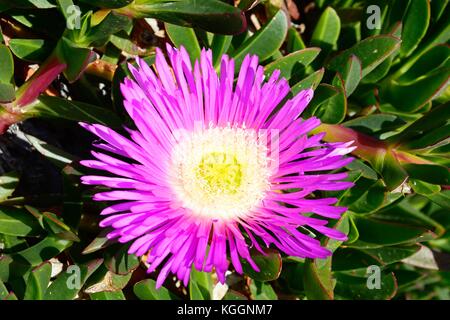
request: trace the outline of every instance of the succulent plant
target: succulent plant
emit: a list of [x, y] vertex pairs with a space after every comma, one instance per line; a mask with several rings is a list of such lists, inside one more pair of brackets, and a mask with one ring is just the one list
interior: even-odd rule
[[[450, 8], [447, 0], [298, 1], [142, 0], [0, 0], [0, 299], [205, 299], [450, 299], [450, 233], [449, 148], [450, 124], [449, 91], [450, 59]], [[108, 240], [105, 231], [98, 227], [99, 213], [107, 204], [92, 202], [93, 190], [80, 184], [80, 177], [88, 171], [78, 164], [88, 153], [92, 139], [77, 122], [106, 125], [119, 131], [132, 123], [125, 111], [120, 86], [138, 56], [151, 65], [155, 60], [155, 48], [166, 49], [165, 42], [186, 48], [193, 63], [201, 56], [202, 48], [211, 49], [214, 67], [220, 71], [220, 59], [224, 53], [235, 60], [237, 71], [247, 54], [257, 55], [267, 77], [278, 69], [291, 87], [290, 98], [305, 89], [312, 88], [315, 95], [301, 117], [318, 117], [322, 123], [313, 133], [325, 132], [325, 142], [354, 141], [354, 161], [346, 166], [353, 188], [341, 191], [315, 191], [315, 196], [333, 197], [349, 210], [333, 226], [348, 236], [346, 241], [318, 238], [333, 255], [325, 259], [302, 259], [282, 254], [273, 248], [266, 249], [266, 256], [254, 251], [252, 258], [262, 271], [257, 273], [243, 261], [244, 275], [231, 271], [227, 276], [227, 290], [221, 294], [214, 274], [193, 270], [186, 288], [168, 280], [160, 290], [155, 289], [155, 274], [145, 274], [145, 261], [127, 253], [128, 245]], [[78, 285], [70, 286], [74, 269], [79, 271]]]

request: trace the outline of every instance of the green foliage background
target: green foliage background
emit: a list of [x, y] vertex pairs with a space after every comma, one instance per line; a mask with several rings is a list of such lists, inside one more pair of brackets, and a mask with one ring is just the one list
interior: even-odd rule
[[[0, 165], [0, 299], [233, 299], [450, 299], [450, 259], [449, 122], [450, 10], [448, 0], [292, 1], [147, 0], [0, 0]], [[323, 239], [323, 244], [335, 253], [328, 260], [313, 260], [284, 256], [272, 249], [267, 256], [254, 255], [255, 261], [264, 271], [257, 274], [247, 267], [245, 276], [229, 274], [226, 293], [214, 289], [217, 281], [211, 274], [193, 272], [187, 289], [169, 279], [161, 290], [155, 291], [154, 274], [146, 275], [144, 263], [126, 254], [127, 246], [107, 241], [104, 232], [98, 228], [98, 213], [104, 205], [91, 201], [93, 190], [80, 186], [79, 178], [83, 171], [76, 162], [87, 155], [92, 138], [77, 125], [78, 121], [106, 124], [117, 129], [130, 122], [124, 111], [118, 83], [128, 74], [127, 65], [137, 54], [152, 63], [156, 46], [165, 49], [164, 42], [185, 46], [193, 59], [199, 58], [201, 47], [212, 48], [217, 67], [224, 52], [234, 58], [238, 67], [247, 53], [257, 54], [268, 74], [279, 68], [292, 87], [292, 95], [308, 87], [315, 88], [315, 97], [305, 112], [306, 117], [316, 115], [324, 123], [318, 130], [327, 132], [327, 141], [355, 140], [359, 148], [353, 153], [357, 159], [347, 167], [355, 187], [344, 192], [333, 193], [349, 210], [335, 225], [350, 236], [345, 243]], [[379, 266], [380, 289], [368, 289], [368, 277], [377, 273], [369, 266]], [[73, 264], [80, 269], [80, 287], [66, 285], [72, 281]]]

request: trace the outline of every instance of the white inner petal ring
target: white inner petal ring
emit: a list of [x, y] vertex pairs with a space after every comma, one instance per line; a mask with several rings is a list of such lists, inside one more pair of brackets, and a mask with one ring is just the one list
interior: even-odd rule
[[265, 195], [270, 186], [269, 180], [270, 172], [268, 164], [267, 147], [265, 140], [254, 130], [242, 128], [225, 127], [225, 128], [212, 127], [207, 129], [184, 132], [177, 137], [178, 141], [172, 153], [170, 168], [171, 175], [170, 179], [171, 185], [183, 206], [198, 215], [215, 219], [230, 219], [247, 216], [254, 207], [258, 205]]

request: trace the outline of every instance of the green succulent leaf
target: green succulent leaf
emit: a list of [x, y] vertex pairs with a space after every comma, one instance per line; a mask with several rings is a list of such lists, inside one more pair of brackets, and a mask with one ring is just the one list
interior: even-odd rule
[[60, 118], [70, 120], [102, 124], [114, 127], [120, 126], [121, 121], [115, 114], [104, 108], [82, 102], [72, 101], [58, 97], [46, 96], [40, 96], [36, 102], [28, 106], [25, 112], [26, 117]]
[[71, 300], [75, 299], [84, 284], [89, 277], [99, 268], [103, 261], [100, 259], [95, 259], [84, 264], [78, 265], [73, 265], [59, 275], [57, 277], [51, 284], [48, 288], [44, 296], [44, 300]]
[[281, 271], [282, 266], [282, 262], [281, 257], [279, 252], [273, 250], [269, 250], [264, 253], [256, 252], [252, 255], [252, 259], [259, 268], [260, 272], [254, 271], [247, 261], [243, 260], [241, 261], [244, 272], [246, 274], [252, 278], [259, 281], [263, 281], [263, 282], [276, 280], [279, 276]]
[[124, 8], [116, 9], [117, 12], [132, 16], [136, 18], [155, 18], [165, 22], [185, 26], [202, 28], [207, 31], [224, 34], [236, 34], [242, 32], [246, 26], [246, 21], [240, 9], [218, 0], [204, 0], [200, 1], [196, 0], [144, 0], [132, 3]]
[[0, 59], [2, 62], [2, 67], [0, 70], [0, 83], [7, 84], [12, 82], [13, 81], [14, 71], [14, 64], [13, 57], [10, 50], [6, 45], [0, 44]]
[[26, 289], [24, 297], [24, 300], [42, 300], [44, 296], [48, 286], [50, 282], [52, 267], [51, 263], [45, 262], [39, 266], [32, 270], [28, 277], [26, 285]]
[[30, 213], [26, 212], [26, 210], [13, 207], [0, 206], [0, 233], [3, 234], [15, 236], [35, 236], [40, 234], [42, 230], [38, 222]]
[[189, 288], [190, 300], [211, 300], [213, 296], [213, 281], [210, 273], [197, 271], [195, 268], [192, 268], [190, 276]]
[[359, 217], [355, 219], [355, 223], [360, 235], [359, 240], [350, 245], [353, 247], [366, 248], [374, 248], [384, 246], [389, 246], [401, 244], [410, 244], [433, 239], [435, 236], [432, 232], [424, 228], [410, 226], [410, 225], [367, 218], [361, 218]]
[[393, 298], [396, 293], [398, 288], [396, 279], [394, 273], [388, 273], [380, 272], [380, 282], [378, 286], [376, 283], [367, 285], [370, 280], [365, 277], [356, 277], [349, 275], [340, 273], [336, 273], [336, 287], [335, 291], [337, 296], [340, 298], [346, 298], [353, 297], [359, 300], [389, 300]]
[[177, 47], [184, 46], [190, 56], [192, 61], [200, 59], [201, 49], [196, 36], [194, 29], [175, 25], [166, 23], [165, 28], [167, 32], [170, 39]]
[[104, 292], [100, 292], [92, 293], [89, 295], [92, 301], [93, 300], [126, 300], [125, 296], [122, 291], [123, 290], [118, 290], [116, 291]]
[[426, 33], [428, 28], [430, 17], [430, 1], [426, 0], [416, 0], [410, 2], [404, 17], [402, 33], [402, 43], [400, 53], [403, 56], [407, 56], [411, 54], [418, 45]]
[[177, 296], [165, 288], [163, 287], [156, 289], [156, 282], [152, 279], [147, 279], [139, 282], [134, 285], [133, 290], [136, 296], [141, 300], [180, 300]]
[[336, 12], [332, 7], [329, 7], [324, 10], [313, 32], [311, 39], [311, 46], [317, 46], [323, 49], [324, 53], [328, 53], [337, 43], [340, 34], [341, 28], [341, 24], [339, 16]]
[[0, 176], [0, 202], [4, 200], [5, 200], [12, 195], [19, 181], [19, 176], [17, 172], [10, 172]]
[[316, 89], [319, 85], [324, 75], [324, 70], [323, 68], [319, 70], [306, 77], [302, 80], [296, 83], [295, 85], [291, 86], [291, 93], [295, 95], [296, 94], [303, 90], [311, 88]]
[[287, 19], [285, 13], [280, 10], [273, 17], [264, 27], [259, 30], [252, 36], [247, 39], [236, 51], [232, 53], [232, 56], [235, 60], [235, 68], [238, 69], [241, 65], [246, 55], [250, 53], [258, 55], [260, 61], [263, 61], [271, 56], [279, 49], [285, 38], [287, 31]]
[[252, 279], [250, 285], [250, 290], [252, 297], [252, 299], [257, 300], [277, 300], [278, 298], [274, 290], [270, 284], [269, 283], [257, 281]]
[[351, 48], [344, 51], [340, 54], [332, 59], [328, 64], [329, 68], [337, 72], [341, 66], [346, 64], [349, 58], [353, 55], [360, 59], [362, 68], [362, 77], [364, 77], [370, 73], [386, 59], [398, 50], [401, 42], [398, 38], [388, 35], [381, 35], [368, 38], [361, 41]]
[[43, 39], [18, 39], [11, 39], [9, 43], [9, 47], [14, 55], [19, 58], [27, 61], [34, 62], [42, 62], [51, 52], [55, 44]]
[[[6, 103], [13, 102], [15, 99], [15, 89], [13, 85], [8, 83], [0, 83], [0, 103]], [[0, 112], [2, 112], [1, 110], [0, 108]]]
[[272, 74], [276, 70], [280, 70], [280, 76], [288, 80], [295, 74], [304, 72], [305, 69], [318, 55], [321, 49], [317, 48], [309, 48], [307, 49], [299, 50], [274, 61], [265, 66], [265, 74], [268, 75]]
[[135, 270], [139, 265], [139, 259], [134, 255], [128, 254], [128, 250], [129, 246], [123, 246], [118, 248], [117, 246], [111, 246], [105, 253], [105, 264], [110, 271], [116, 274], [123, 275], [129, 274]]

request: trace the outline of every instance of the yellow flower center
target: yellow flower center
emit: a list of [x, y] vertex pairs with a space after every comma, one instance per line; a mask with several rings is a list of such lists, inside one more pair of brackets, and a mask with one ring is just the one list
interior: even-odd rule
[[205, 187], [205, 192], [210, 192], [217, 195], [224, 194], [235, 194], [240, 186], [242, 179], [242, 173], [241, 166], [237, 160], [236, 156], [221, 152], [212, 152], [205, 155], [202, 159], [198, 167], [197, 176], [200, 182], [200, 185]]
[[231, 219], [248, 215], [251, 211], [264, 197], [266, 191], [270, 188], [269, 179], [271, 172], [268, 167], [267, 147], [265, 142], [255, 131], [242, 128], [219, 128], [214, 127], [181, 134], [172, 152], [169, 180], [174, 191], [180, 201], [185, 208], [200, 216], [217, 219]]

